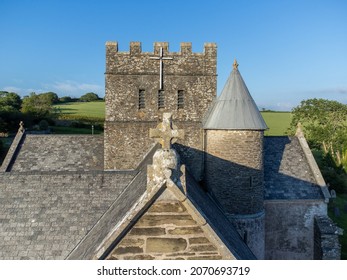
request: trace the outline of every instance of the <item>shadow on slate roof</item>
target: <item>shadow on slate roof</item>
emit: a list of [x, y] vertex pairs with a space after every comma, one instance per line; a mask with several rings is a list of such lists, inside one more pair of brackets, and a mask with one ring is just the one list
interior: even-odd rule
[[265, 158], [264, 167], [265, 189], [265, 200], [282, 199], [324, 199], [324, 198], [321, 188], [317, 183], [297, 137], [279, 136], [274, 137], [264, 137], [264, 150]]
[[228, 219], [222, 211], [217, 207], [215, 203], [206, 192], [204, 192], [200, 186], [187, 171], [187, 191], [188, 197], [196, 208], [198, 209], [200, 213], [206, 220], [232, 254], [234, 255], [236, 259], [245, 260], [252, 260], [257, 259], [252, 252], [240, 236], [235, 228]]

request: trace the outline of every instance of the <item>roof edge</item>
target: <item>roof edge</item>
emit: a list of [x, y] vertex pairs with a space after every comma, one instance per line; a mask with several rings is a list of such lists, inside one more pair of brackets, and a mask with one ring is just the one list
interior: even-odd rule
[[304, 153], [310, 168], [314, 176], [317, 185], [321, 187], [321, 189], [325, 202], [328, 203], [331, 196], [329, 192], [328, 188], [319, 168], [310, 148], [307, 142], [300, 124], [298, 124], [298, 125], [295, 136], [296, 136]]

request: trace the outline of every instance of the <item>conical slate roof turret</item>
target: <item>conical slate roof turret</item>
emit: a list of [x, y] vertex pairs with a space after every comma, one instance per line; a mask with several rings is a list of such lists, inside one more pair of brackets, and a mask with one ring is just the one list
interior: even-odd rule
[[245, 83], [243, 80], [239, 71], [236, 59], [234, 62], [233, 69], [220, 95], [213, 104], [204, 122], [204, 129], [223, 129], [246, 130], [264, 130], [268, 128], [255, 103], [249, 92]]

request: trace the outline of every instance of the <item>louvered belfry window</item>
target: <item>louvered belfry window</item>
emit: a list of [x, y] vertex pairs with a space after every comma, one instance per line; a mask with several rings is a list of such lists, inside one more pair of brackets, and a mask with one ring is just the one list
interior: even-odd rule
[[145, 90], [140, 89], [139, 91], [138, 100], [138, 109], [145, 109]]
[[158, 93], [158, 109], [164, 109], [165, 107], [164, 91], [163, 90], [159, 90]]
[[183, 109], [184, 107], [184, 91], [182, 90], [178, 90], [177, 101], [177, 109]]

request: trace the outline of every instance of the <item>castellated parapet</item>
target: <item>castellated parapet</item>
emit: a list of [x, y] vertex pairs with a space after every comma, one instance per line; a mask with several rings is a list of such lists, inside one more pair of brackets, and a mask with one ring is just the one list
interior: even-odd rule
[[200, 180], [203, 164], [203, 146], [202, 119], [216, 95], [216, 78], [217, 48], [215, 43], [205, 43], [203, 52], [199, 53], [193, 52], [191, 43], [181, 43], [179, 52], [170, 52], [168, 42], [155, 42], [153, 52], [142, 52], [141, 42], [131, 42], [129, 52], [119, 52], [117, 42], [106, 42], [106, 94], [105, 98], [106, 104], [105, 137], [105, 169], [134, 169], [153, 145], [154, 141], [148, 137], [149, 128], [154, 127], [160, 121], [164, 112], [171, 112], [176, 125], [186, 131], [186, 139], [178, 142], [175, 147], [179, 153], [183, 162], [187, 165], [196, 179]]
[[[154, 53], [142, 52], [141, 42], [131, 42], [129, 52], [119, 52], [117, 42], [106, 42], [106, 121], [131, 120], [136, 121], [140, 120], [153, 121], [158, 121], [163, 112], [172, 112], [174, 120], [185, 121], [189, 120], [200, 121], [207, 106], [216, 95], [216, 45], [212, 43], [205, 43], [203, 53], [193, 53], [191, 43], [181, 43], [181, 52], [169, 52], [168, 42], [154, 42]], [[158, 90], [163, 91], [164, 99], [163, 108], [158, 108]], [[139, 89], [144, 91], [144, 108], [139, 108]], [[178, 90], [183, 91], [183, 107], [178, 109]], [[161, 47], [163, 54], [163, 69], [160, 73], [160, 61], [154, 58], [159, 58]], [[162, 89], [158, 87], [161, 74], [163, 80]]]

